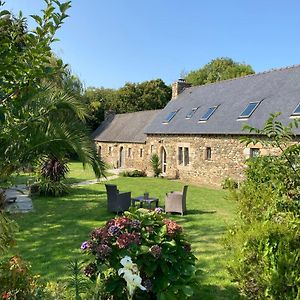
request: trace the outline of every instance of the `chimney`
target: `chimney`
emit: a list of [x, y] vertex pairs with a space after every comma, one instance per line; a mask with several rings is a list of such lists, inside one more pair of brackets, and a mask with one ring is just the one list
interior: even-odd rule
[[172, 84], [172, 99], [174, 99], [187, 88], [191, 87], [191, 84], [190, 84], [185, 81], [186, 80], [181, 78]]

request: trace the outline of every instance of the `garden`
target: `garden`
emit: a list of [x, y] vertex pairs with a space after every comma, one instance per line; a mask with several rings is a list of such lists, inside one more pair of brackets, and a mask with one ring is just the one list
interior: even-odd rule
[[[116, 216], [107, 212], [107, 201], [104, 183], [90, 185], [74, 187], [69, 195], [56, 198], [38, 196], [33, 198], [34, 212], [13, 216], [19, 227], [19, 231], [16, 235], [18, 251], [26, 261], [31, 262], [33, 274], [39, 274], [44, 281], [55, 282], [59, 281], [66, 287], [71, 274], [68, 268], [69, 263], [75, 258], [82, 262], [88, 259], [80, 249], [81, 244], [89, 238], [89, 233], [94, 229], [105, 225], [108, 220]], [[196, 276], [199, 284], [195, 299], [202, 297], [208, 299], [222, 299], [230, 297], [239, 299], [238, 289], [231, 281], [226, 271], [226, 254], [222, 242], [223, 236], [229, 226], [233, 222], [236, 206], [234, 201], [226, 199], [227, 192], [223, 190], [217, 190], [194, 186], [189, 186], [187, 205], [188, 211], [184, 216], [174, 215], [167, 215], [166, 218], [176, 221], [183, 229], [191, 246], [192, 252], [197, 258], [196, 267], [202, 271]], [[122, 191], [132, 191], [132, 196], [143, 194], [145, 186], [154, 195], [160, 199], [159, 205], [163, 207], [165, 194], [170, 191], [182, 189], [183, 183], [159, 178], [135, 178], [121, 177], [112, 181]], [[74, 181], [74, 178], [78, 178], [82, 181], [93, 178], [92, 170], [82, 171], [81, 163], [70, 163], [71, 170], [67, 180]]]
[[[0, 277], [0, 298], [5, 299], [23, 300], [38, 299], [156, 299], [161, 300], [186, 299], [300, 299], [300, 220], [299, 216], [300, 198], [300, 145], [292, 131], [300, 122], [296, 119], [286, 126], [278, 121], [279, 113], [272, 114], [262, 129], [246, 126], [247, 136], [240, 141], [247, 145], [259, 143], [267, 148], [274, 147], [280, 152], [277, 156], [268, 155], [255, 157], [246, 162], [245, 180], [239, 184], [228, 178], [224, 183], [225, 190], [189, 185], [187, 197], [187, 213], [182, 216], [163, 213], [165, 194], [171, 191], [180, 191], [185, 183], [156, 177], [121, 177], [107, 181], [118, 186], [121, 191], [131, 191], [133, 197], [149, 192], [151, 196], [159, 198], [159, 208], [152, 210], [131, 208], [121, 216], [107, 212], [107, 197], [104, 183], [77, 185], [82, 181], [109, 176], [106, 166], [97, 153], [89, 128], [90, 117], [93, 108], [86, 105], [82, 85], [64, 62], [53, 54], [51, 46], [56, 40], [56, 32], [64, 23], [71, 3], [57, 0], [45, 0], [45, 8], [40, 15], [32, 15], [37, 27], [29, 31], [26, 18], [21, 15], [17, 16], [6, 10], [0, 10], [0, 127]], [[7, 201], [5, 190], [16, 184], [28, 184], [30, 191], [34, 210], [24, 214], [10, 214], [5, 211]], [[133, 175], [144, 173], [140, 170]], [[0, 0], [0, 8], [5, 4]]]

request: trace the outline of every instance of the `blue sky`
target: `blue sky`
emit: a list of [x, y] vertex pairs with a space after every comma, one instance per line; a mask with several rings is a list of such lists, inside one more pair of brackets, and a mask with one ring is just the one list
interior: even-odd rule
[[[162, 78], [168, 85], [179, 78], [181, 73], [200, 68], [212, 59], [223, 56], [230, 57], [237, 61], [250, 64], [256, 72], [287, 66], [300, 63], [300, 1], [296, 0], [209, 0], [78, 0], [72, 0], [72, 7], [69, 11], [70, 16], [58, 33], [59, 41], [53, 47], [56, 54], [63, 58], [65, 63], [70, 64], [73, 71], [87, 86], [119, 88], [126, 82], [138, 82], [158, 78]], [[22, 10], [25, 16], [32, 14], [37, 14], [44, 5], [42, 0], [6, 0], [5, 8], [9, 9], [15, 12]]]

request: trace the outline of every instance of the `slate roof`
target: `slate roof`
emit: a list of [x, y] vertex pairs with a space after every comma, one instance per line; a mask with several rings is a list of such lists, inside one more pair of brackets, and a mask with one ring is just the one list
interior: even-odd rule
[[[258, 128], [262, 128], [270, 113], [281, 112], [279, 120], [286, 124], [291, 121], [290, 116], [300, 102], [300, 65], [290, 67], [247, 76], [235, 79], [227, 80], [216, 83], [193, 87], [185, 89], [178, 97], [170, 101], [164, 109], [160, 111], [145, 131], [148, 134], [246, 134], [241, 130], [245, 123]], [[236, 121], [249, 102], [262, 101], [247, 121]], [[204, 123], [197, 122], [210, 106], [219, 105], [211, 117]], [[179, 109], [179, 111], [171, 121], [167, 124], [162, 123], [169, 113]], [[191, 119], [185, 119], [186, 115], [195, 107], [199, 107]], [[300, 127], [294, 132], [300, 136]]]
[[100, 125], [94, 132], [92, 135], [95, 141], [110, 142], [117, 142], [140, 143], [146, 143], [145, 127], [149, 125], [149, 124], [160, 111], [161, 110], [151, 110], [149, 111], [143, 111], [131, 113], [127, 113], [121, 114], [111, 115], [104, 121]]

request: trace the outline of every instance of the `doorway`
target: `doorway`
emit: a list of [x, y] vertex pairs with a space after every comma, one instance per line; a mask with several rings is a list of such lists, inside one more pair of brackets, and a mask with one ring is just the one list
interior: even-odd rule
[[125, 161], [125, 155], [124, 148], [122, 147], [120, 147], [119, 158], [119, 168], [120, 168], [124, 167]]
[[161, 165], [162, 173], [165, 174], [167, 170], [167, 156], [166, 151], [164, 147], [163, 148], [162, 146], [160, 155]]

